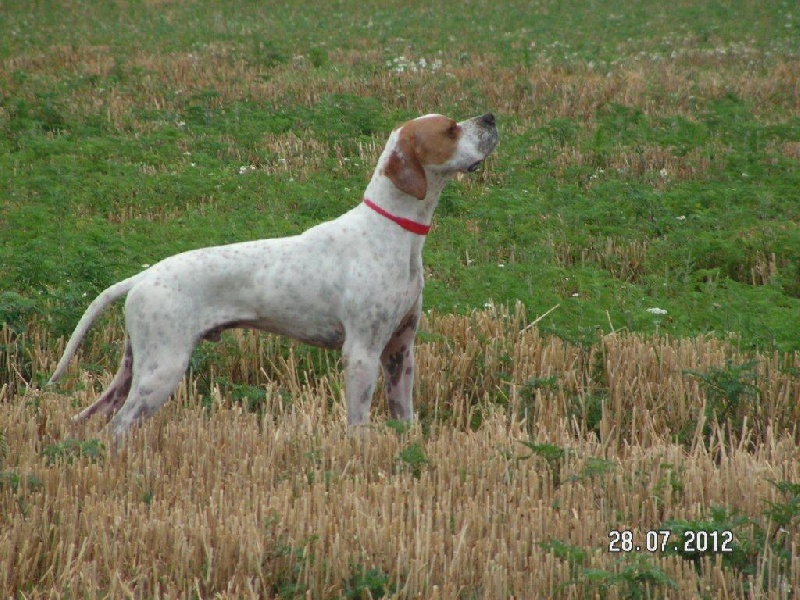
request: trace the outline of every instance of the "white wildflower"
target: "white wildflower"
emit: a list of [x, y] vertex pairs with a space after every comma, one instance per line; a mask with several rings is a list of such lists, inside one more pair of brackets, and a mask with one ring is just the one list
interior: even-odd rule
[[649, 308], [645, 311], [654, 315], [666, 315], [668, 311], [664, 309], [657, 307], [652, 307], [654, 308]]
[[389, 69], [399, 73], [410, 72], [415, 73], [426, 70], [435, 71], [439, 70], [443, 64], [440, 59], [435, 59], [430, 62], [423, 57], [415, 61], [404, 56], [400, 56], [386, 61], [385, 65]]

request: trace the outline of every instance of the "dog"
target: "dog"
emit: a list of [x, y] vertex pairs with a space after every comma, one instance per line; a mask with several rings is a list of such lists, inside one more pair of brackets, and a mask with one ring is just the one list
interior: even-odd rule
[[126, 337], [121, 365], [110, 385], [94, 403], [73, 418], [77, 422], [98, 413], [105, 415], [113, 437], [119, 439], [131, 426], [152, 416], [170, 397], [186, 372], [193, 349], [202, 339], [217, 341], [226, 328], [253, 328], [290, 337], [305, 343], [344, 352], [345, 394], [348, 429], [367, 423], [380, 364], [392, 419], [413, 421], [414, 340], [420, 318], [423, 283], [422, 250], [443, 186], [458, 173], [475, 172], [494, 149], [499, 139], [494, 115], [489, 113], [460, 122], [435, 113], [410, 120], [391, 133], [361, 202], [342, 216], [311, 228], [300, 235], [203, 248], [174, 255], [106, 289], [89, 305], [69, 340], [50, 382], [60, 379], [92, 323], [108, 305], [127, 294], [125, 305]]

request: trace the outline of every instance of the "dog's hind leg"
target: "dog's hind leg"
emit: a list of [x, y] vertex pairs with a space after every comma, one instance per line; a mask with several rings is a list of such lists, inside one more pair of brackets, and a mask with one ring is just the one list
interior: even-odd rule
[[125, 349], [120, 367], [111, 383], [98, 400], [73, 418], [73, 422], [79, 422], [87, 419], [97, 413], [103, 414], [107, 419], [117, 412], [127, 398], [131, 385], [132, 379], [133, 357], [131, 342], [126, 335]]
[[166, 403], [179, 384], [188, 366], [192, 351], [195, 345], [194, 340], [180, 335], [176, 332], [172, 332], [171, 345], [160, 345], [154, 344], [147, 348], [141, 348], [133, 339], [133, 376], [127, 398], [108, 425], [111, 432], [118, 440], [133, 424], [147, 419]]

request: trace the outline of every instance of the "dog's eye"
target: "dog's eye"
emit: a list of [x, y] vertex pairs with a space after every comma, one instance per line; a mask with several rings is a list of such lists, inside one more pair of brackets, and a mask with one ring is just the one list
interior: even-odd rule
[[446, 133], [449, 137], [454, 138], [457, 136], [458, 132], [458, 127], [457, 123], [453, 122], [448, 128], [446, 131]]

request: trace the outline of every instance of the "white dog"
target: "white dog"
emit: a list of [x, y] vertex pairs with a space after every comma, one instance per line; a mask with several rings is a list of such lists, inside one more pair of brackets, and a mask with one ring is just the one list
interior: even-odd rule
[[80, 342], [101, 310], [125, 294], [126, 343], [121, 365], [112, 383], [97, 401], [74, 418], [79, 421], [99, 411], [112, 419], [109, 427], [118, 438], [134, 423], [149, 417], [168, 400], [184, 374], [195, 346], [203, 339], [218, 340], [222, 330], [238, 327], [254, 328], [284, 335], [325, 348], [342, 348], [345, 366], [347, 426], [366, 423], [377, 378], [378, 364], [382, 365], [391, 415], [395, 419], [412, 420], [413, 346], [420, 314], [423, 283], [422, 249], [442, 188], [456, 173], [475, 171], [495, 147], [498, 135], [493, 114], [487, 114], [458, 123], [442, 115], [427, 115], [408, 122], [392, 132], [360, 204], [337, 219], [320, 224], [297, 236], [240, 243], [194, 250], [169, 257], [142, 272], [109, 287], [92, 302], [78, 324], [51, 379], [51, 384], [63, 375]]

